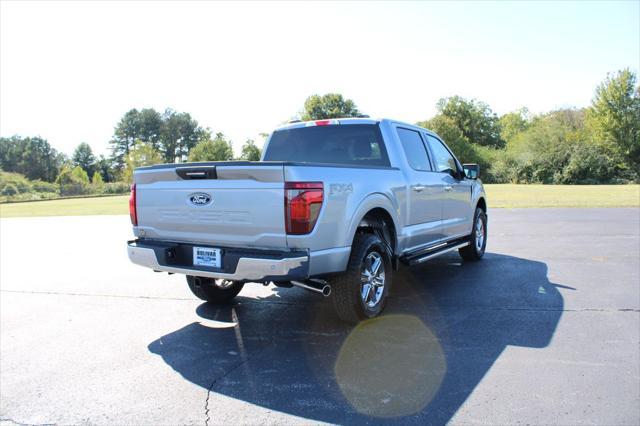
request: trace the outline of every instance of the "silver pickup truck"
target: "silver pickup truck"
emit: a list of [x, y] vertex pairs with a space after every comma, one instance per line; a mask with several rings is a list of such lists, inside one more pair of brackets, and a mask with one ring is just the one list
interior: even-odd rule
[[415, 265], [456, 249], [465, 260], [479, 260], [483, 256], [487, 239], [487, 204], [477, 165], [460, 163], [438, 135], [422, 127], [387, 119], [349, 118], [291, 123], [275, 130], [266, 143], [261, 162], [225, 162], [166, 164], [140, 168], [135, 171], [130, 200], [130, 214], [136, 239], [128, 242], [128, 255], [132, 262], [158, 271], [185, 274], [190, 288], [197, 297], [212, 303], [226, 303], [235, 297], [247, 282], [272, 283], [280, 287], [298, 286], [332, 298], [339, 318], [352, 323], [378, 315], [383, 309], [392, 284], [393, 271], [401, 264]]

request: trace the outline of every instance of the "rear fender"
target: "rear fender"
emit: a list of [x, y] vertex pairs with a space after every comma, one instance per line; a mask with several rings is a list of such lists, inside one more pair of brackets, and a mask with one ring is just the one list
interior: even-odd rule
[[359, 204], [352, 217], [347, 235], [348, 239], [345, 243], [345, 245], [351, 245], [354, 239], [358, 227], [368, 212], [374, 209], [379, 208], [385, 210], [392, 219], [395, 233], [395, 243], [396, 253], [398, 250], [398, 235], [400, 235], [400, 221], [398, 213], [398, 207], [394, 205], [391, 199], [385, 195], [380, 193], [376, 193], [368, 196]]

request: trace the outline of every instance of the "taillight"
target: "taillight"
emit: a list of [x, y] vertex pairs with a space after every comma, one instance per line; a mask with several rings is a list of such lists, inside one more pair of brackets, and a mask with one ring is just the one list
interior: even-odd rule
[[318, 218], [323, 201], [323, 184], [320, 182], [285, 182], [285, 221], [287, 234], [307, 234], [312, 231]]
[[132, 186], [131, 184], [131, 189], [129, 201], [129, 210], [131, 222], [134, 226], [138, 225], [137, 217], [136, 202], [136, 186], [134, 183]]

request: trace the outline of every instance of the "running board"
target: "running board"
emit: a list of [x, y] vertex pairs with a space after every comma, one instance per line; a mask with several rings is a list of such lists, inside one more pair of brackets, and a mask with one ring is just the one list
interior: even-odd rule
[[406, 255], [401, 258], [402, 262], [410, 266], [422, 263], [439, 256], [464, 247], [468, 246], [470, 243], [468, 239], [457, 240], [444, 244], [440, 244], [425, 250], [422, 250], [418, 253], [411, 255]]

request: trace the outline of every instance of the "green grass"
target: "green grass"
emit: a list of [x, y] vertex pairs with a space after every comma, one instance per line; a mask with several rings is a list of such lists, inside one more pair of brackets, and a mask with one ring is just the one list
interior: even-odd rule
[[4, 218], [13, 217], [56, 216], [97, 215], [111, 215], [128, 214], [128, 201], [129, 195], [117, 196], [55, 200], [27, 202], [4, 204], [0, 204], [0, 217]]
[[[572, 207], [640, 207], [640, 185], [531, 185], [487, 184], [485, 188], [487, 193], [489, 208]], [[0, 204], [0, 217], [6, 218], [13, 217], [90, 215], [107, 215], [128, 214], [128, 196], [115, 196], [111, 197], [85, 198], [17, 203], [13, 204]]]
[[485, 188], [489, 208], [501, 207], [506, 208], [557, 207], [640, 207], [640, 185], [527, 185], [505, 184], [486, 184]]

